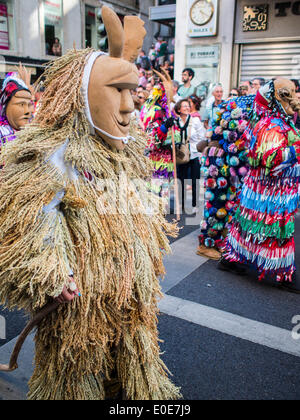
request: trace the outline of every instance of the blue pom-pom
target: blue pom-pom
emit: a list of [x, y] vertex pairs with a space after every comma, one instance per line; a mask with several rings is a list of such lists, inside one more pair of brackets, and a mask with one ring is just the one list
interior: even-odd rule
[[217, 158], [216, 160], [216, 164], [218, 167], [222, 167], [224, 164], [224, 160], [221, 158]]
[[217, 213], [217, 209], [213, 207], [208, 210], [209, 216], [213, 216]]
[[208, 175], [208, 167], [202, 166], [201, 171], [202, 175], [205, 177], [209, 176]]
[[232, 156], [229, 160], [229, 165], [235, 167], [239, 165], [239, 161], [238, 157], [234, 156]]

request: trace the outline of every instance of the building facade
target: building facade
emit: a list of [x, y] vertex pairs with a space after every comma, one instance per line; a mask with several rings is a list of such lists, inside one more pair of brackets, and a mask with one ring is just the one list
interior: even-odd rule
[[79, 48], [91, 47], [98, 48], [99, 42], [98, 23], [96, 11], [100, 7], [105, 4], [113, 8], [121, 19], [127, 14], [140, 16], [145, 22], [147, 37], [145, 41], [145, 49], [150, 48], [154, 36], [155, 26], [150, 22], [148, 17], [149, 7], [154, 5], [154, 1], [150, 0], [101, 1], [97, 0], [0, 0], [0, 66], [1, 78], [3, 79], [6, 73], [13, 70], [20, 61], [32, 71], [33, 81], [42, 74], [45, 63], [64, 53], [75, 46]]
[[262, 77], [268, 80], [274, 77], [300, 78], [300, 1], [246, 0], [177, 0], [176, 5], [175, 74], [176, 79], [181, 81], [181, 72], [186, 67], [191, 67], [197, 72], [194, 83], [204, 95], [215, 83], [222, 83], [226, 95], [232, 87], [238, 86], [241, 81], [251, 80], [256, 77]]

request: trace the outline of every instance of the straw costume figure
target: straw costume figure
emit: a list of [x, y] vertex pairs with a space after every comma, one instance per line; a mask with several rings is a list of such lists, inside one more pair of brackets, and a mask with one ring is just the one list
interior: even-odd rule
[[300, 149], [300, 135], [294, 124], [293, 119], [295, 112], [300, 112], [300, 104], [296, 97], [294, 83], [283, 78], [270, 82], [260, 89], [256, 97], [252, 116], [244, 136], [249, 145], [248, 159], [250, 166], [250, 171], [245, 179], [242, 190], [240, 204], [235, 214], [233, 225], [227, 239], [224, 257], [219, 264], [219, 268], [240, 273], [244, 271], [239, 263], [254, 264], [260, 273], [260, 279], [266, 277], [283, 284], [292, 282], [292, 276], [295, 269], [294, 260], [295, 246], [293, 237], [294, 233], [295, 216], [299, 203]]
[[0, 205], [0, 301], [10, 307], [22, 308], [33, 314], [54, 298], [62, 304], [39, 324], [35, 340], [36, 345], [35, 370], [29, 384], [30, 388], [28, 398], [32, 400], [96, 400], [115, 396], [121, 388], [125, 399], [177, 399], [181, 394], [168, 378], [168, 371], [160, 357], [157, 327], [157, 299], [162, 295], [158, 278], [164, 275], [163, 257], [170, 249], [167, 234], [175, 236], [178, 230], [175, 225], [167, 223], [163, 215], [155, 210], [160, 199], [133, 181], [146, 179], [151, 171], [149, 161], [143, 154], [146, 142], [133, 127], [129, 136], [131, 114], [134, 108], [130, 91], [138, 85], [138, 73], [134, 63], [142, 45], [145, 32], [142, 21], [136, 17], [125, 17], [124, 29], [118, 17], [109, 7], [103, 7], [102, 12], [109, 38], [110, 55], [91, 50], [71, 51], [50, 65], [45, 74], [45, 92], [33, 125], [24, 130], [4, 151], [5, 167], [1, 174]]

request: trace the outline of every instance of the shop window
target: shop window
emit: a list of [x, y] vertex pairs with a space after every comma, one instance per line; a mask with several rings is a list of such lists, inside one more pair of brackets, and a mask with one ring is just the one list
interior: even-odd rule
[[161, 6], [173, 4], [176, 4], [176, 0], [159, 0], [158, 4]]
[[16, 38], [15, 29], [14, 2], [14, 0], [0, 0], [0, 50], [15, 50], [15, 42]]
[[63, 35], [63, 0], [43, 0], [44, 23], [45, 45], [45, 51], [46, 55], [60, 56], [62, 55]]
[[95, 7], [87, 6], [86, 4], [85, 9], [85, 36], [86, 34], [85, 43], [87, 48], [90, 47], [97, 49], [97, 37], [96, 16], [96, 11]]

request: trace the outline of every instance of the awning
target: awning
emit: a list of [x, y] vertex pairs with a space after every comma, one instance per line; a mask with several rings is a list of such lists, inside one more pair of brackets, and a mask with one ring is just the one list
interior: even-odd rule
[[161, 23], [168, 23], [175, 22], [176, 16], [176, 4], [169, 4], [171, 5], [158, 6], [149, 8], [149, 19], [156, 22]]

